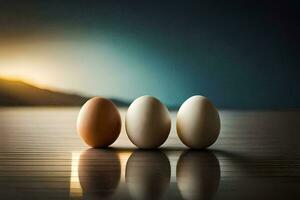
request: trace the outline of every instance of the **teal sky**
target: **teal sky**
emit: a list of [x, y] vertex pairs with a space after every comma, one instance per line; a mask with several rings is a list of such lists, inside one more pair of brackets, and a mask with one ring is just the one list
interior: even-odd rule
[[4, 5], [0, 10], [0, 26], [3, 27], [0, 36], [0, 76], [9, 77], [31, 81], [41, 86], [81, 93], [87, 95], [97, 95], [132, 100], [139, 96], [147, 94], [155, 96], [168, 105], [179, 105], [187, 98], [196, 94], [204, 95], [211, 99], [218, 107], [231, 108], [300, 108], [299, 79], [299, 4], [292, 1], [279, 4], [263, 1], [259, 4], [251, 3], [225, 3], [189, 1], [183, 4], [179, 1], [167, 1], [162, 3], [133, 1], [129, 3], [113, 1], [76, 1], [72, 3], [62, 1], [46, 2], [40, 1], [16, 2], [4, 1]]

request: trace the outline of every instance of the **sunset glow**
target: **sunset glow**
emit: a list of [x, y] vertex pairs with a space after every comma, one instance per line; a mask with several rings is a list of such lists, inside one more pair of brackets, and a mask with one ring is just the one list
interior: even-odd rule
[[26, 83], [34, 86], [40, 88], [47, 89], [50, 87], [45, 84], [39, 83], [39, 82], [23, 76], [13, 75], [5, 75], [3, 76], [4, 75], [0, 76], [0, 79], [3, 79], [11, 81], [17, 81]]
[[54, 64], [55, 67], [55, 62], [52, 62], [40, 53], [39, 53], [37, 49], [33, 51], [29, 45], [27, 48], [23, 47], [24, 51], [20, 51], [10, 52], [10, 54], [0, 55], [0, 78], [16, 81], [20, 81], [42, 88], [52, 88], [53, 84], [55, 80], [51, 74], [51, 69]]
[[[7, 46], [4, 48], [0, 48], [0, 78], [16, 81], [21, 81], [43, 89], [74, 91], [84, 93], [83, 87], [76, 87], [76, 83], [80, 86], [80, 81], [78, 78], [78, 72], [73, 69], [77, 67], [78, 63], [74, 62], [70, 55], [74, 55], [75, 58], [79, 56], [74, 54], [65, 43], [54, 41], [49, 41], [47, 42], [37, 42], [33, 43], [27, 42], [17, 45]], [[69, 74], [73, 72], [73, 76]], [[7, 48], [7, 51], [2, 50]], [[65, 54], [61, 53], [65, 51]]]

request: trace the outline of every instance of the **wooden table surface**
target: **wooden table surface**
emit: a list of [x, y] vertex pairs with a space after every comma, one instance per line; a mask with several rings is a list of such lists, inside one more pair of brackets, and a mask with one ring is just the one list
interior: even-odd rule
[[[132, 145], [127, 137], [123, 125], [121, 134], [117, 141], [108, 149], [90, 149], [82, 143], [76, 132], [75, 125], [79, 108], [0, 108], [0, 199], [168, 199], [300, 199], [300, 111], [220, 111], [221, 121], [221, 133], [216, 143], [205, 151], [191, 151], [181, 143], [176, 134], [175, 127], [176, 113], [172, 111], [172, 128], [170, 136], [166, 142], [160, 149], [148, 151], [139, 150]], [[121, 114], [124, 121], [125, 108]]]

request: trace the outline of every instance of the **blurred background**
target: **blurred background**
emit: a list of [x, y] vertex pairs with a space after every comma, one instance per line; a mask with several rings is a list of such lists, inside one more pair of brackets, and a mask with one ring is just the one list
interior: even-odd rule
[[300, 108], [299, 78], [300, 50], [300, 1], [175, 1], [76, 1], [31, 1], [0, 0], [0, 106], [12, 105], [16, 106], [35, 105], [56, 105], [71, 106], [82, 105], [90, 96], [102, 96], [110, 98], [119, 105], [126, 106], [136, 97], [147, 94], [155, 96], [172, 108], [180, 106], [183, 101], [192, 95], [199, 94], [207, 96], [220, 108], [237, 109], [291, 109]]

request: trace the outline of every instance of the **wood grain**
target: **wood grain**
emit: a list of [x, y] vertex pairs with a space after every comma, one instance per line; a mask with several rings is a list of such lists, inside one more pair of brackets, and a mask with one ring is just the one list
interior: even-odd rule
[[[111, 148], [105, 149], [90, 149], [82, 143], [75, 130], [76, 120], [79, 108], [0, 108], [0, 199], [300, 199], [300, 133], [300, 111], [221, 111], [221, 134], [216, 143], [206, 151], [192, 151], [185, 147], [179, 140], [176, 134], [175, 127], [176, 113], [172, 111], [172, 128], [170, 136], [166, 142], [160, 149], [152, 151], [142, 151], [135, 148], [126, 136], [123, 124], [121, 135]], [[123, 123], [125, 109], [121, 111]]]

